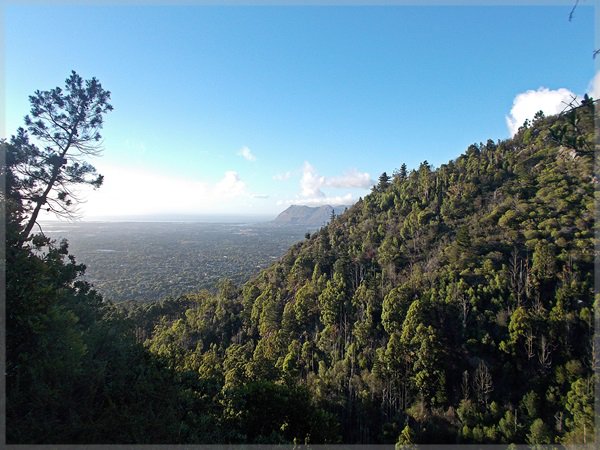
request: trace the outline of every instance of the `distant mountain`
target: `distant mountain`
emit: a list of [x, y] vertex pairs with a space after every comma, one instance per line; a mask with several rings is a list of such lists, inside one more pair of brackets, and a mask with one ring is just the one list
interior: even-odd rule
[[327, 205], [316, 207], [311, 207], [303, 205], [291, 205], [274, 219], [273, 223], [281, 225], [305, 225], [311, 227], [320, 227], [325, 225], [331, 220], [332, 211], [334, 211], [336, 216], [344, 212], [347, 206], [343, 205], [333, 206]]

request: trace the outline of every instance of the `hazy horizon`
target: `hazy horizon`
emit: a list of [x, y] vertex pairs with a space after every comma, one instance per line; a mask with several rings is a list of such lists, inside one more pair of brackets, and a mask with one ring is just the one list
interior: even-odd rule
[[135, 215], [115, 215], [89, 216], [75, 220], [46, 218], [39, 221], [42, 224], [72, 224], [83, 223], [106, 222], [175, 222], [192, 223], [196, 222], [201, 223], [254, 223], [267, 222], [274, 219], [277, 215], [238, 214], [159, 214]]
[[[211, 213], [181, 214], [151, 214], [129, 215], [112, 215], [90, 216], [74, 219], [44, 217], [37, 221], [41, 224], [71, 224], [84, 223], [107, 222], [167, 222], [190, 223], [225, 223], [229, 224], [244, 223], [258, 224], [271, 222], [281, 213], [290, 207], [287, 207], [275, 214], [230, 213], [228, 214]], [[353, 205], [335, 205], [320, 205], [323, 206], [331, 206], [336, 208], [349, 207]], [[289, 205], [292, 206], [307, 206], [311, 208], [318, 208], [318, 206], [300, 205]]]

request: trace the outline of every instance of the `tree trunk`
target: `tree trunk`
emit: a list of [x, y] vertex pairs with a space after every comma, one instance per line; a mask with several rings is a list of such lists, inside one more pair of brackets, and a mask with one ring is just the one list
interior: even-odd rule
[[73, 137], [79, 122], [78, 120], [71, 130], [65, 147], [59, 155], [54, 164], [51, 178], [46, 188], [43, 193], [41, 198], [37, 200], [36, 206], [22, 234], [22, 242], [28, 237], [31, 232], [43, 205], [46, 204], [48, 195], [54, 186], [58, 178], [62, 164], [62, 162], [73, 142]]

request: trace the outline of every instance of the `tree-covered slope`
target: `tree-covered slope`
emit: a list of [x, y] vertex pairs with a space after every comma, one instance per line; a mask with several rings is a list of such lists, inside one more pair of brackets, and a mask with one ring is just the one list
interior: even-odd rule
[[[212, 380], [212, 400], [220, 406], [229, 442], [274, 442], [309, 439], [313, 442], [488, 443], [590, 443], [593, 438], [593, 378], [592, 337], [594, 328], [593, 241], [594, 194], [597, 181], [593, 174], [593, 104], [587, 97], [581, 106], [554, 118], [539, 115], [512, 139], [470, 146], [464, 154], [434, 170], [426, 161], [408, 174], [404, 165], [391, 178], [383, 175], [373, 192], [303, 242], [293, 246], [283, 258], [239, 289], [225, 282], [217, 295], [200, 294], [197, 305], [176, 321], [162, 320], [147, 343], [152, 352], [168, 360], [173, 369], [197, 373], [202, 380]], [[314, 414], [295, 416], [286, 401], [299, 398]], [[259, 410], [264, 421], [255, 423]]]

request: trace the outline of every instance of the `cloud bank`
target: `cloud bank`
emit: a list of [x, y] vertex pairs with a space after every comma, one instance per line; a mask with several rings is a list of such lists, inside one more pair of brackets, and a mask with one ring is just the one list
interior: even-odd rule
[[213, 192], [216, 196], [222, 199], [229, 199], [247, 195], [245, 183], [240, 178], [237, 172], [233, 171], [226, 171], [223, 178], [215, 185]]
[[[342, 176], [327, 177], [320, 175], [314, 167], [306, 160], [303, 165], [300, 183], [300, 193], [294, 200], [280, 201], [277, 205], [290, 204], [297, 204], [311, 206], [353, 204], [356, 200], [351, 193], [331, 196], [326, 194], [322, 188], [349, 189], [369, 189], [374, 183], [369, 174], [353, 169], [346, 172]], [[284, 179], [281, 177], [273, 178], [276, 179]], [[290, 171], [285, 173], [290, 175]]]
[[299, 199], [292, 201], [284, 202], [290, 204], [290, 203], [301, 205], [312, 206], [333, 205], [331, 206], [344, 205], [348, 205], [352, 204], [356, 201], [350, 193], [349, 193], [342, 196], [328, 196], [309, 198]]
[[374, 183], [369, 174], [365, 172], [360, 172], [355, 169], [350, 170], [341, 176], [330, 177], [320, 176], [309, 162], [305, 162], [303, 167], [302, 176], [300, 183], [302, 197], [311, 198], [315, 198], [325, 197], [325, 193], [320, 189], [324, 187], [328, 187], [340, 189], [356, 188], [369, 189]]
[[211, 213], [243, 208], [252, 197], [246, 185], [237, 172], [231, 170], [224, 173], [221, 179], [214, 183], [165, 175], [161, 173], [127, 167], [108, 165], [97, 165], [98, 171], [105, 176], [105, 182], [98, 191], [87, 189], [79, 195], [88, 201], [81, 204], [81, 212], [84, 217], [101, 216], [139, 215], [161, 213]]
[[333, 177], [326, 179], [326, 185], [330, 187], [337, 188], [362, 188], [367, 189], [371, 187], [374, 183], [369, 174], [365, 172], [360, 172], [355, 169], [353, 169], [338, 177]]

